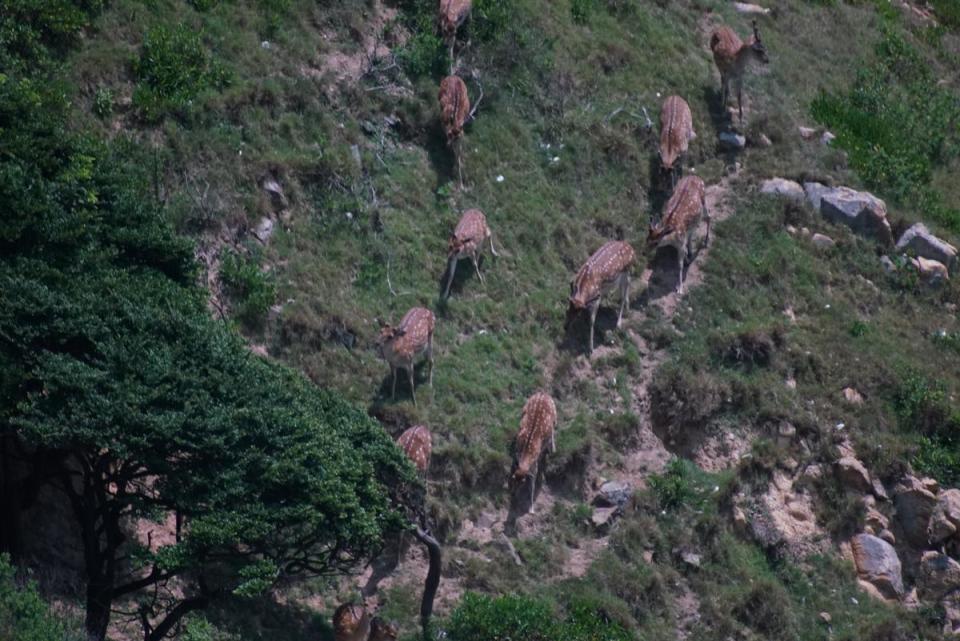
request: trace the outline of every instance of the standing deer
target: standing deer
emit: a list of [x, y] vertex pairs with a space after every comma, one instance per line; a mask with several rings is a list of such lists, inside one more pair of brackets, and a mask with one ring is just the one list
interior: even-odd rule
[[442, 80], [439, 92], [439, 99], [441, 110], [441, 121], [446, 137], [447, 145], [453, 150], [457, 163], [460, 187], [463, 188], [462, 169], [462, 139], [465, 125], [470, 115], [470, 102], [465, 82], [459, 76], [451, 75]]
[[454, 276], [457, 264], [462, 257], [471, 257], [477, 276], [482, 284], [484, 281], [478, 265], [479, 255], [484, 241], [489, 240], [490, 249], [493, 256], [497, 256], [493, 242], [492, 233], [487, 224], [485, 216], [479, 209], [470, 209], [464, 213], [450, 237], [448, 244], [448, 277], [443, 297], [447, 299]]
[[407, 370], [413, 401], [416, 406], [414, 374], [414, 360], [423, 353], [426, 357], [430, 367], [429, 382], [432, 388], [433, 366], [433, 336], [436, 319], [430, 310], [417, 307], [408, 311], [398, 326], [385, 325], [381, 330], [378, 342], [382, 357], [390, 364], [392, 379], [392, 393], [391, 398], [395, 399], [397, 376], [398, 369], [402, 368]]
[[676, 186], [677, 176], [677, 170], [675, 166], [678, 162], [681, 155], [687, 152], [690, 141], [696, 138], [696, 134], [693, 128], [692, 116], [688, 103], [681, 97], [675, 95], [669, 97], [664, 101], [660, 116], [661, 131], [659, 152], [662, 170], [670, 175], [672, 188]]
[[440, 32], [444, 42], [449, 48], [449, 54], [452, 72], [454, 65], [454, 49], [456, 41], [457, 30], [466, 20], [471, 12], [472, 0], [439, 0], [439, 6], [438, 19]]
[[629, 303], [629, 271], [633, 263], [635, 255], [633, 248], [627, 243], [622, 241], [609, 241], [595, 252], [581, 268], [571, 283], [571, 292], [565, 325], [566, 331], [578, 312], [587, 309], [590, 317], [590, 329], [589, 348], [592, 353], [594, 346], [594, 325], [601, 298], [606, 293], [615, 286], [619, 288], [621, 297], [621, 304], [618, 315], [617, 326], [619, 328], [624, 310]]
[[678, 256], [679, 270], [677, 292], [683, 293], [685, 259], [692, 253], [691, 245], [694, 232], [702, 217], [706, 217], [707, 229], [702, 247], [709, 243], [710, 231], [710, 219], [705, 200], [705, 187], [703, 182], [698, 176], [686, 176], [680, 180], [675, 191], [665, 206], [663, 215], [659, 223], [655, 225], [651, 222], [647, 239], [647, 251], [652, 252], [662, 246], [671, 246], [675, 248]]
[[543, 452], [544, 444], [549, 440], [550, 452], [555, 452], [555, 429], [557, 421], [557, 411], [553, 399], [545, 392], [536, 392], [526, 402], [523, 409], [520, 425], [520, 429], [515, 442], [515, 456], [511, 479], [512, 489], [516, 489], [530, 477], [530, 500], [531, 512], [533, 507], [536, 480], [540, 470], [540, 462]]
[[716, 65], [721, 75], [722, 86], [721, 99], [724, 109], [728, 101], [730, 81], [734, 82], [736, 87], [738, 100], [739, 120], [743, 121], [742, 106], [742, 95], [743, 77], [749, 62], [755, 59], [765, 64], [769, 62], [769, 57], [765, 46], [761, 40], [756, 21], [753, 21], [753, 34], [745, 44], [734, 31], [726, 26], [719, 27], [711, 35], [710, 45]]
[[383, 621], [379, 616], [371, 617], [364, 606], [352, 603], [345, 603], [338, 607], [333, 616], [334, 641], [395, 641], [399, 635], [396, 625]]
[[405, 453], [422, 475], [426, 475], [429, 468], [430, 459], [432, 450], [432, 437], [428, 428], [424, 425], [418, 425], [409, 428], [400, 435], [397, 440], [398, 445]]

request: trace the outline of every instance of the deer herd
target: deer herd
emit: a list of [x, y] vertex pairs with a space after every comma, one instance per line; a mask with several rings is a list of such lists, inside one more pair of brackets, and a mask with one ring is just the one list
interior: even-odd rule
[[[645, 249], [648, 256], [662, 247], [674, 247], [678, 261], [677, 292], [683, 293], [685, 264], [693, 253], [693, 236], [702, 220], [707, 224], [701, 248], [710, 242], [710, 218], [706, 203], [704, 182], [698, 176], [681, 176], [681, 161], [695, 135], [690, 105], [680, 96], [670, 95], [663, 101], [660, 117], [661, 134], [658, 149], [661, 175], [668, 177], [671, 194], [658, 221], [649, 225]], [[593, 351], [595, 321], [602, 296], [616, 289], [620, 296], [617, 328], [629, 303], [630, 274], [635, 261], [635, 251], [629, 243], [619, 240], [607, 242], [589, 257], [572, 280], [564, 331], [582, 311], [589, 315], [589, 352]], [[522, 411], [509, 484], [512, 493], [527, 483], [531, 510], [535, 499], [535, 487], [546, 451], [555, 452], [555, 431], [558, 417], [555, 403], [550, 395], [540, 390], [528, 398]], [[384, 325], [377, 344], [392, 373], [391, 399], [395, 399], [398, 369], [406, 371], [412, 398], [415, 405], [414, 361], [424, 356], [429, 366], [429, 383], [432, 387], [435, 315], [427, 308], [413, 307], [396, 326]], [[755, 20], [752, 34], [745, 43], [731, 28], [722, 25], [712, 32], [709, 43], [721, 80], [721, 105], [726, 109], [732, 82], [736, 91], [739, 120], [743, 120], [742, 96], [743, 78], [750, 61], [770, 62]], [[491, 230], [481, 209], [466, 210], [448, 239], [447, 279], [442, 298], [447, 300], [459, 260], [470, 258], [479, 281], [484, 283], [478, 259], [486, 241], [493, 256], [497, 256]], [[447, 144], [455, 156], [461, 189], [463, 185], [463, 139], [465, 126], [473, 117], [466, 82], [452, 72], [442, 80], [439, 91], [440, 119]], [[335, 641], [386, 641], [397, 638], [397, 628], [369, 614], [363, 606], [344, 604], [334, 614]], [[458, 29], [470, 16], [471, 0], [439, 0], [438, 29], [453, 61]], [[432, 436], [426, 425], [416, 425], [403, 432], [396, 441], [423, 477], [428, 473], [432, 448]]]

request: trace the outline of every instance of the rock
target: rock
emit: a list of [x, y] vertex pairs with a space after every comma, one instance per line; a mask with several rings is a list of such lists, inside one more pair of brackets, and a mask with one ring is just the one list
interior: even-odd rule
[[816, 134], [816, 130], [809, 127], [801, 126], [797, 128], [801, 138], [806, 139], [812, 138]]
[[891, 245], [893, 241], [891, 228], [886, 216], [886, 205], [882, 200], [867, 192], [860, 192], [844, 186], [825, 191], [820, 198], [820, 212], [828, 220], [836, 224], [844, 224], [860, 234], [877, 238], [882, 244]]
[[823, 476], [823, 466], [819, 464], [813, 464], [805, 467], [804, 471], [803, 471], [801, 476], [811, 481], [815, 481], [821, 479]]
[[820, 140], [823, 145], [831, 145], [832, 141], [836, 139], [836, 136], [832, 133], [826, 130], [821, 136]]
[[918, 591], [921, 598], [925, 600], [938, 600], [960, 587], [960, 563], [945, 554], [933, 551], [927, 551], [922, 555], [916, 581]]
[[744, 14], [767, 15], [772, 11], [768, 8], [765, 8], [755, 4], [739, 2], [734, 2], [733, 5], [736, 12]]
[[272, 178], [265, 178], [262, 184], [262, 188], [267, 192], [270, 197], [272, 206], [275, 211], [278, 211], [286, 208], [287, 204], [287, 200], [280, 184]]
[[818, 233], [812, 235], [811, 241], [815, 247], [822, 250], [831, 248], [836, 245], [835, 241], [831, 238], [825, 235]]
[[[870, 597], [882, 602], [887, 603], [889, 600], [875, 585], [863, 579], [858, 579], [858, 587], [863, 591], [867, 593]], [[852, 601], [858, 604], [858, 601]]]
[[873, 527], [879, 531], [889, 527], [889, 521], [887, 517], [876, 509], [869, 508], [866, 513], [864, 523]]
[[923, 223], [916, 223], [906, 230], [896, 244], [896, 251], [916, 257], [920, 257], [936, 261], [946, 266], [949, 271], [955, 271], [957, 264], [957, 255], [958, 251], [956, 247], [932, 234]]
[[872, 482], [872, 490], [873, 494], [877, 499], [884, 500], [889, 500], [889, 496], [881, 481], [878, 479], [874, 478]]
[[824, 611], [819, 613], [819, 620], [825, 624], [829, 625], [832, 621], [832, 616], [828, 612]]
[[628, 501], [631, 495], [631, 488], [629, 484], [623, 482], [610, 481], [603, 483], [593, 501], [595, 505], [610, 507], [621, 507]]
[[947, 267], [938, 261], [928, 259], [921, 257], [909, 259], [911, 263], [918, 272], [923, 280], [930, 283], [935, 284], [949, 279], [949, 275]]
[[819, 211], [821, 206], [822, 195], [832, 190], [832, 188], [817, 182], [806, 182], [802, 184], [808, 201], [815, 210]]
[[853, 538], [851, 543], [855, 564], [859, 577], [873, 586], [886, 598], [898, 598], [904, 594], [904, 587], [902, 577], [900, 560], [894, 548], [887, 542], [875, 536], [867, 534], [859, 534]]
[[618, 508], [614, 507], [600, 507], [595, 509], [591, 517], [591, 522], [597, 529], [602, 531], [607, 529], [611, 524], [618, 514]]
[[907, 610], [915, 610], [921, 606], [916, 587], [914, 587], [901, 599], [901, 603]]
[[871, 488], [871, 482], [869, 473], [860, 461], [852, 457], [843, 457], [837, 461], [834, 467], [835, 473], [838, 479], [845, 487], [862, 492], [868, 492]]
[[741, 533], [747, 533], [749, 523], [745, 513], [741, 507], [735, 506], [733, 509], [733, 522], [736, 530]]
[[253, 231], [253, 235], [262, 243], [267, 243], [273, 232], [275, 223], [272, 218], [264, 217], [259, 222]]
[[654, 554], [652, 550], [644, 550], [642, 557], [647, 564], [652, 563], [654, 558]]
[[783, 421], [778, 425], [777, 436], [777, 440], [780, 444], [789, 445], [795, 439], [797, 431], [795, 426], [788, 422]]
[[805, 194], [802, 186], [797, 182], [781, 178], [771, 178], [762, 183], [760, 189], [760, 193], [781, 196], [801, 203], [805, 199]]
[[939, 494], [928, 525], [928, 536], [930, 544], [937, 545], [954, 535], [960, 527], [960, 489], [948, 489]]
[[772, 147], [773, 143], [769, 137], [763, 133], [759, 133], [753, 143], [756, 147], [767, 148]]
[[896, 511], [895, 518], [900, 525], [908, 541], [919, 548], [927, 545], [927, 527], [937, 501], [936, 496], [922, 485], [919, 479], [908, 475], [898, 483], [894, 490]]
[[788, 224], [784, 227], [788, 234], [795, 235], [799, 232], [798, 231], [796, 227]]
[[896, 545], [896, 538], [892, 531], [888, 529], [884, 529], [879, 532], [878, 537], [885, 541], [891, 545]]
[[949, 636], [960, 636], [960, 589], [957, 589], [946, 596], [940, 601], [945, 613], [944, 633]]
[[788, 514], [795, 519], [801, 521], [814, 521], [814, 515], [808, 505], [799, 501], [796, 501], [788, 503], [787, 508]]
[[746, 139], [743, 135], [732, 132], [721, 132], [718, 137], [720, 145], [723, 148], [731, 150], [742, 150], [746, 145]]
[[936, 495], [939, 492], [940, 488], [939, 482], [936, 479], [929, 477], [925, 477], [920, 480], [925, 489]]
[[701, 567], [701, 557], [700, 555], [690, 551], [683, 551], [680, 556], [682, 561], [688, 565], [692, 567], [699, 568]]
[[862, 395], [855, 389], [850, 387], [845, 387], [842, 392], [844, 397], [847, 402], [856, 405], [862, 405], [863, 401]]
[[881, 266], [887, 274], [892, 274], [897, 271], [897, 267], [887, 254], [880, 257]]

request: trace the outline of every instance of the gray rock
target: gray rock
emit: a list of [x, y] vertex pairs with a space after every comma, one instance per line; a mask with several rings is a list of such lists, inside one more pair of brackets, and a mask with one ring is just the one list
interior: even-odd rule
[[266, 244], [274, 231], [274, 220], [268, 217], [262, 218], [253, 231], [253, 235], [261, 242]]
[[681, 553], [681, 558], [683, 562], [692, 567], [698, 568], [701, 567], [702, 560], [700, 555], [690, 551], [685, 551]]
[[956, 268], [958, 251], [956, 247], [932, 234], [923, 223], [916, 223], [906, 230], [896, 244], [896, 251], [913, 256], [925, 258], [943, 263], [952, 273]]
[[948, 489], [939, 494], [928, 525], [929, 542], [935, 546], [954, 535], [960, 528], [960, 489]]
[[893, 243], [891, 228], [886, 216], [886, 203], [868, 192], [861, 192], [845, 187], [839, 187], [823, 192], [820, 201], [820, 212], [828, 220], [836, 224], [843, 224], [860, 234], [877, 238], [882, 244], [889, 245]]
[[853, 538], [851, 543], [855, 563], [859, 577], [876, 587], [883, 596], [889, 598], [900, 598], [904, 593], [901, 564], [896, 552], [891, 544], [875, 536], [867, 534], [859, 534]]
[[803, 187], [808, 201], [815, 210], [819, 211], [821, 206], [822, 195], [832, 190], [832, 188], [817, 182], [804, 182]]
[[960, 637], [960, 588], [946, 595], [940, 602], [944, 610], [945, 615], [944, 634], [948, 636]]
[[846, 487], [861, 492], [869, 492], [872, 487], [870, 476], [867, 470], [860, 461], [852, 457], [843, 457], [836, 462], [834, 469], [836, 475], [839, 481]]
[[594, 505], [613, 507], [622, 507], [629, 499], [632, 492], [631, 486], [627, 483], [614, 481], [607, 481], [599, 488], [599, 492], [594, 499]]
[[945, 554], [928, 550], [922, 556], [916, 581], [918, 590], [922, 599], [938, 600], [947, 594], [960, 588], [960, 563]]
[[595, 509], [591, 517], [591, 522], [597, 530], [602, 531], [607, 530], [615, 519], [619, 514], [618, 508], [614, 507], [600, 507]]
[[897, 271], [897, 267], [890, 257], [886, 255], [882, 255], [880, 259], [881, 265], [884, 270], [887, 274], [892, 274]]
[[832, 141], [836, 139], [836, 136], [832, 133], [826, 130], [822, 135], [820, 140], [823, 145], [831, 145]]
[[825, 235], [818, 233], [812, 235], [811, 241], [815, 247], [822, 250], [829, 249], [835, 246], [836, 242], [831, 238]]
[[723, 132], [718, 135], [719, 142], [721, 147], [726, 149], [739, 150], [743, 149], [746, 145], [746, 139], [743, 135], [732, 132]]
[[272, 178], [266, 178], [262, 184], [262, 188], [267, 192], [270, 197], [272, 206], [275, 211], [278, 211], [286, 208], [287, 204], [287, 200], [280, 184]]
[[801, 203], [805, 197], [803, 187], [797, 182], [781, 178], [772, 178], [763, 182], [760, 189], [760, 193], [781, 196]]
[[741, 14], [766, 15], [770, 14], [771, 10], [755, 4], [739, 2], [733, 2], [734, 10]]
[[896, 510], [895, 517], [909, 542], [918, 547], [926, 547], [928, 536], [927, 528], [933, 511], [937, 503], [937, 497], [925, 487], [918, 478], [907, 475], [894, 489], [895, 498], [894, 503]]

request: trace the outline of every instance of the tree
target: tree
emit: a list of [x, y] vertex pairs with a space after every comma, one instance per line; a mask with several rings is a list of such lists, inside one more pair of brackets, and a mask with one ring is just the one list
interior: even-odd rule
[[[12, 547], [18, 538], [16, 519], [43, 484], [52, 484], [69, 500], [83, 545], [86, 576], [86, 630], [91, 639], [103, 639], [117, 598], [140, 596], [137, 612], [147, 641], [163, 639], [189, 611], [201, 608], [220, 595], [258, 593], [289, 576], [343, 572], [376, 551], [384, 534], [404, 525], [399, 509], [416, 478], [402, 453], [375, 422], [331, 393], [316, 389], [299, 374], [250, 354], [234, 330], [210, 318], [196, 274], [191, 245], [175, 235], [145, 193], [134, 164], [101, 143], [67, 132], [65, 94], [48, 78], [0, 76], [0, 211], [6, 212], [0, 232], [0, 461], [3, 477], [0, 518], [9, 521], [0, 542]], [[130, 532], [131, 522], [172, 513], [177, 516], [176, 542], [154, 551], [142, 548]], [[7, 473], [14, 464], [29, 472], [23, 477]]]

